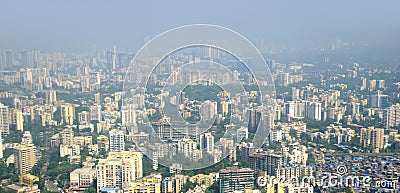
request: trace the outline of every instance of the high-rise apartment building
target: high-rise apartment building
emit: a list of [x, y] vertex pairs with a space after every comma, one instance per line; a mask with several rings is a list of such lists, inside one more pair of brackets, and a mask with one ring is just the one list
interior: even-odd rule
[[249, 132], [255, 133], [259, 124], [259, 121], [261, 117], [261, 113], [260, 110], [256, 109], [249, 109], [248, 112], [248, 128]]
[[263, 115], [262, 122], [262, 126], [266, 128], [267, 131], [269, 131], [274, 129], [274, 113], [271, 113], [267, 112]]
[[124, 132], [122, 130], [114, 129], [109, 132], [109, 147], [111, 152], [117, 152], [124, 151], [124, 145], [125, 147], [124, 138]]
[[388, 95], [384, 95], [378, 92], [379, 93], [370, 96], [370, 98], [369, 103], [370, 107], [374, 108], [378, 108], [387, 107], [388, 105]]
[[93, 121], [100, 121], [102, 120], [101, 115], [101, 105], [100, 105], [94, 104], [96, 105], [92, 105], [90, 108], [90, 120]]
[[213, 152], [214, 148], [214, 138], [212, 134], [210, 133], [205, 133], [200, 135], [200, 150], [204, 150], [203, 149], [210, 153]]
[[121, 120], [122, 126], [128, 127], [127, 128], [129, 133], [137, 133], [136, 115], [136, 113], [134, 109], [133, 105], [124, 105], [126, 106], [122, 106], [121, 113]]
[[24, 128], [23, 123], [24, 125], [24, 120], [23, 115], [21, 110], [16, 109], [12, 109], [11, 111], [10, 109], [10, 117], [8, 118], [11, 118], [10, 123], [14, 126], [15, 130], [22, 131], [23, 131]]
[[201, 117], [204, 120], [212, 120], [217, 114], [217, 102], [208, 100], [203, 103], [202, 104], [200, 109]]
[[188, 180], [186, 176], [178, 174], [172, 177], [168, 177], [164, 178], [161, 184], [161, 192], [164, 193], [170, 192], [171, 193], [179, 193]]
[[322, 104], [318, 102], [311, 102], [307, 101], [305, 107], [305, 117], [306, 117], [313, 120], [321, 120], [322, 118], [321, 114], [322, 112]]
[[369, 127], [367, 128], [361, 128], [361, 132], [360, 139], [361, 147], [364, 148], [371, 147], [374, 151], [375, 152], [379, 152], [384, 146], [384, 129], [380, 128]]
[[385, 128], [388, 129], [392, 127], [396, 127], [400, 126], [400, 104], [398, 103], [393, 105], [392, 105], [385, 110], [384, 115], [384, 120]]
[[252, 169], [248, 168], [227, 168], [219, 171], [220, 183], [221, 192], [245, 192], [246, 190], [250, 190], [253, 188], [254, 184], [254, 172]]
[[4, 158], [3, 157], [3, 148], [2, 139], [2, 135], [0, 131], [0, 159]]
[[282, 166], [284, 162], [284, 158], [282, 155], [269, 152], [261, 152], [249, 156], [249, 166], [254, 170], [259, 170], [264, 171], [266, 175], [275, 176], [276, 174], [276, 169], [281, 166]]
[[107, 136], [103, 135], [99, 135], [97, 138], [98, 149], [100, 150], [107, 151], [109, 150], [109, 140]]
[[80, 168], [76, 169], [70, 173], [70, 186], [74, 188], [87, 188], [91, 186], [94, 181], [96, 177], [96, 169], [94, 169], [91, 167], [82, 167], [84, 168]]
[[0, 132], [2, 132], [3, 136], [9, 134], [9, 112], [8, 107], [0, 103]]
[[65, 145], [73, 145], [74, 132], [73, 132], [72, 128], [68, 127], [64, 129], [61, 133], [61, 143]]
[[91, 119], [90, 121], [90, 113], [87, 111], [83, 111], [79, 113], [78, 114], [78, 121], [79, 125], [85, 126], [89, 127]]
[[75, 107], [71, 104], [64, 104], [60, 106], [61, 110], [61, 116], [66, 124], [68, 125], [72, 125], [74, 124], [75, 114]]
[[110, 152], [107, 159], [100, 159], [98, 165], [96, 166], [97, 184], [97, 188], [98, 192], [103, 188], [117, 188], [122, 190], [124, 186], [128, 186], [133, 183], [137, 180], [143, 177], [142, 164], [142, 160], [143, 156], [141, 152], [127, 151], [120, 152]]
[[57, 95], [55, 90], [50, 90], [46, 92], [46, 103], [49, 104], [54, 104], [57, 100]]
[[182, 153], [183, 154], [187, 157], [189, 157], [193, 156], [194, 151], [197, 150], [197, 143], [191, 139], [182, 139], [178, 141], [178, 152]]
[[365, 90], [367, 87], [367, 79], [364, 77], [362, 77], [361, 80], [361, 85], [360, 90]]
[[15, 148], [14, 155], [14, 159], [16, 170], [19, 175], [23, 175], [29, 173], [33, 167], [36, 163], [36, 147], [32, 144], [22, 144]]
[[229, 102], [225, 101], [222, 101], [221, 104], [221, 113], [223, 117], [224, 115], [224, 117], [228, 115], [229, 111]]

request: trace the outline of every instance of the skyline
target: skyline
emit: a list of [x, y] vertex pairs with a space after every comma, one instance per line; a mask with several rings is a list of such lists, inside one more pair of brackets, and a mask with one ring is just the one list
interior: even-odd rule
[[382, 2], [326, 1], [308, 0], [299, 2], [258, 0], [249, 2], [221, 1], [144, 1], [34, 1], [18, 0], [9, 2], [0, 0], [0, 193], [16, 192], [55, 193], [128, 193], [133, 192], [160, 193], [201, 193], [362, 192], [400, 192], [400, 21], [399, 2], [392, 0]]
[[400, 3], [395, 1], [390, 1], [378, 4], [371, 1], [361, 3], [344, 1], [326, 2], [311, 1], [301, 2], [270, 2], [230, 3], [226, 1], [216, 2], [207, 1], [203, 2], [132, 2], [124, 1], [113, 3], [88, 1], [84, 2], [77, 1], [61, 2], [45, 1], [39, 2], [20, 1], [2, 2], [0, 8], [0, 22], [3, 26], [0, 32], [0, 47], [21, 50], [37, 49], [47, 51], [78, 52], [88, 52], [111, 47], [115, 45], [124, 50], [134, 51], [141, 47], [146, 41], [165, 31], [179, 26], [200, 23], [219, 25], [230, 28], [247, 37], [254, 43], [263, 38], [265, 46], [276, 45], [284, 45], [303, 48], [318, 47], [331, 44], [333, 41], [340, 40], [348, 42], [362, 43], [377, 47], [399, 49], [396, 43], [399, 39], [400, 29], [400, 14], [396, 9]]

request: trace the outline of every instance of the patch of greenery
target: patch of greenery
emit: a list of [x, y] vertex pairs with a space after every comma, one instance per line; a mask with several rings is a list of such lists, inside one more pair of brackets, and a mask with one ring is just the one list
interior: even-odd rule
[[188, 182], [184, 184], [184, 185], [180, 191], [180, 193], [186, 193], [189, 189], [193, 189], [197, 186], [199, 185], [199, 184], [188, 181]]

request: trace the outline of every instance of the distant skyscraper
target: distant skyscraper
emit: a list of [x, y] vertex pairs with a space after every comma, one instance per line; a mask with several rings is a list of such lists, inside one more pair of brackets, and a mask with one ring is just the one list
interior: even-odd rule
[[210, 153], [213, 152], [214, 148], [214, 138], [211, 133], [205, 133], [201, 135], [200, 136], [200, 150], [206, 149], [205, 150]]
[[93, 121], [99, 121], [103, 120], [101, 118], [101, 105], [94, 105], [90, 107], [90, 120]]
[[60, 106], [61, 110], [61, 116], [66, 124], [68, 125], [72, 125], [74, 124], [75, 114], [75, 107], [71, 104], [67, 103]]
[[322, 104], [318, 102], [311, 102], [307, 101], [306, 103], [305, 112], [305, 117], [306, 117], [313, 120], [320, 120], [322, 119], [321, 115], [322, 111]]
[[203, 103], [202, 103], [200, 111], [201, 111], [201, 118], [205, 120], [210, 120], [214, 118], [217, 114], [217, 102], [213, 102], [208, 100]]
[[113, 70], [116, 69], [116, 46], [114, 46], [113, 51], [111, 54], [112, 62], [112, 68]]
[[126, 67], [128, 65], [130, 64], [126, 61], [129, 60], [126, 58], [128, 58], [126, 54], [124, 53], [121, 53], [117, 54], [117, 63], [119, 68]]
[[98, 65], [96, 59], [97, 58], [92, 58], [90, 63], [90, 67], [97, 67]]
[[295, 87], [292, 87], [292, 100], [299, 100], [300, 98], [300, 90]]
[[367, 87], [367, 79], [364, 77], [361, 78], [362, 84], [360, 88], [360, 90], [365, 90]]
[[22, 52], [21, 55], [22, 63], [20, 64], [24, 67], [27, 67], [32, 68], [34, 63], [34, 52], [32, 51], [24, 51], [26, 52]]
[[109, 147], [111, 152], [119, 152], [124, 151], [124, 145], [125, 147], [124, 140], [124, 132], [122, 130], [114, 129], [109, 132]]
[[224, 117], [228, 115], [229, 111], [229, 102], [223, 101], [221, 103], [221, 112]]
[[249, 109], [248, 112], [248, 131], [254, 133], [255, 133], [259, 124], [259, 121], [261, 116], [261, 112], [259, 110], [255, 109]]
[[378, 88], [383, 89], [385, 88], [385, 80], [377, 80], [377, 82]]
[[267, 128], [267, 131], [273, 130], [274, 128], [274, 113], [272, 113], [266, 112], [263, 116], [262, 122], [263, 120], [263, 124], [262, 126]]
[[370, 100], [369, 103], [370, 107], [374, 108], [378, 108], [387, 107], [389, 103], [388, 102], [388, 95], [384, 95], [379, 93], [377, 94], [375, 94], [370, 96]]
[[178, 152], [182, 153], [183, 154], [188, 158], [194, 156], [194, 151], [197, 150], [197, 142], [191, 139], [187, 139], [185, 138], [178, 141]]
[[133, 105], [129, 105], [127, 106], [122, 106], [121, 111], [121, 120], [122, 126], [126, 126], [128, 130], [129, 133], [137, 133], [136, 117], [136, 113], [134, 109]]
[[46, 92], [46, 103], [48, 104], [52, 104], [56, 102], [57, 100], [56, 91], [54, 90], [50, 90]]
[[259, 170], [264, 171], [266, 175], [275, 176], [276, 176], [276, 168], [278, 168], [284, 164], [285, 157], [280, 154], [278, 154], [270, 152], [259, 152], [261, 153], [256, 153], [249, 156], [249, 166], [254, 170]]
[[375, 90], [376, 86], [376, 80], [369, 80], [369, 89], [370, 91]]
[[0, 133], [1, 131], [3, 135], [8, 135], [9, 133], [9, 114], [8, 107], [0, 103]]
[[13, 60], [14, 62], [13, 56], [13, 52], [11, 50], [7, 50], [6, 53], [6, 61], [5, 59], [6, 63], [5, 65], [6, 69], [8, 66], [8, 68], [13, 66]]
[[10, 115], [11, 120], [10, 121], [12, 125], [13, 123], [14, 128], [19, 131], [23, 131], [24, 127], [23, 126], [24, 121], [22, 111], [17, 109], [12, 109], [11, 111], [10, 109], [10, 113], [11, 117]]
[[4, 158], [3, 157], [3, 150], [2, 139], [2, 135], [0, 131], [0, 159]]
[[97, 105], [101, 104], [101, 96], [99, 92], [98, 92], [94, 94], [95, 104], [99, 104]]
[[5, 53], [4, 49], [1, 49], [0, 47], [0, 70], [4, 70], [5, 68], [6, 61], [4, 60], [6, 60]]
[[64, 129], [61, 133], [61, 143], [65, 145], [72, 145], [73, 143], [74, 133], [71, 127], [68, 127]]

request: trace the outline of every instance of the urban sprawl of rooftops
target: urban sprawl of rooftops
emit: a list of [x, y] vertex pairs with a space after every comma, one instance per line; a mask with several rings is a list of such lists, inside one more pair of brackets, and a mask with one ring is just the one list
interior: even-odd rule
[[[19, 51], [0, 48], [0, 186], [2, 190], [24, 192], [143, 192], [151, 193], [184, 192], [198, 193], [205, 192], [311, 192], [398, 192], [399, 186], [400, 158], [399, 154], [400, 136], [400, 71], [398, 67], [389, 65], [375, 65], [345, 61], [341, 62], [327, 56], [315, 63], [303, 62], [285, 63], [266, 57], [275, 86], [276, 93], [268, 94], [268, 104], [262, 103], [263, 97], [252, 85], [257, 83], [253, 76], [217, 51], [206, 49], [197, 54], [179, 53], [165, 61], [148, 80], [149, 88], [133, 87], [127, 92], [123, 87], [133, 53], [125, 53], [114, 48], [100, 53], [94, 57], [35, 51]], [[207, 71], [181, 72], [178, 67], [190, 61], [211, 60], [226, 63], [231, 72], [217, 72], [208, 78], [212, 81], [203, 81]], [[168, 82], [172, 85], [191, 81], [179, 96], [159, 89]], [[244, 93], [233, 93], [223, 90], [214, 83], [237, 84], [236, 79], [246, 87]], [[252, 141], [259, 125], [269, 131], [262, 147], [257, 147]], [[186, 122], [176, 122], [173, 116], [160, 112], [168, 104], [173, 104]], [[207, 168], [187, 170], [181, 167], [188, 163], [208, 163]], [[230, 123], [232, 113], [248, 120], [245, 124]], [[143, 128], [147, 120], [151, 122], [155, 136]], [[183, 163], [166, 163], [169, 157], [180, 157]], [[316, 182], [293, 183], [292, 179], [302, 179], [306, 177]], [[248, 99], [248, 108], [242, 113], [238, 105]], [[284, 180], [272, 180], [267, 183], [259, 183], [262, 177]], [[211, 127], [201, 128], [201, 122], [211, 121]], [[357, 178], [361, 180], [344, 183], [347, 178]], [[170, 80], [165, 77], [173, 73], [177, 73]], [[151, 149], [152, 156], [143, 149]], [[173, 166], [165, 168], [165, 163]], [[369, 181], [361, 181], [368, 176]]]

